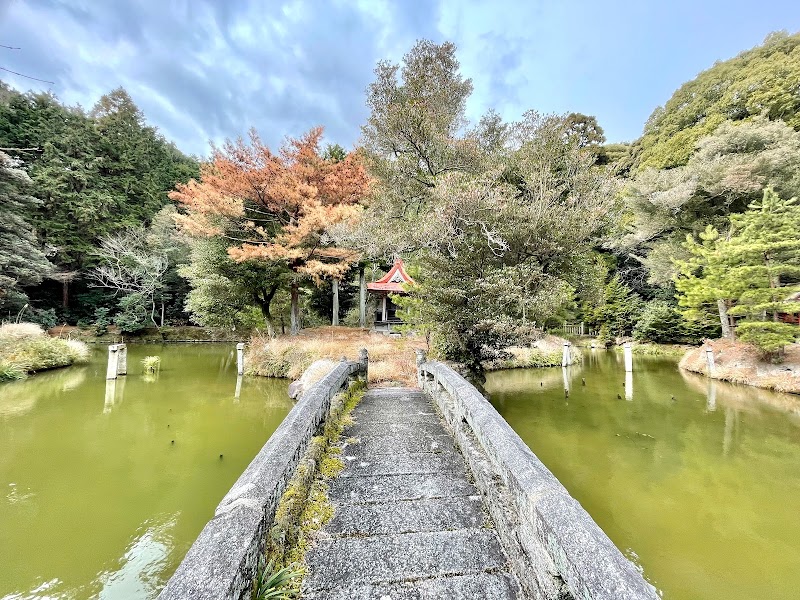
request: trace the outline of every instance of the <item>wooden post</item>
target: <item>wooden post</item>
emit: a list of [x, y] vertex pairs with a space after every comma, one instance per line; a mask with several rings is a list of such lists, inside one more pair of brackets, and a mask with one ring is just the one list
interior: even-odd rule
[[571, 364], [570, 343], [566, 341], [563, 346], [562, 359], [562, 367], [566, 367]]
[[387, 296], [385, 293], [382, 298], [382, 321], [384, 322], [388, 321], [387, 306]]
[[580, 326], [580, 335], [583, 336], [584, 334], [585, 329], [584, 325], [584, 321], [581, 321]]
[[338, 280], [334, 279], [332, 282], [332, 293], [333, 297], [332, 302], [332, 326], [339, 326], [339, 293]]
[[359, 271], [359, 325], [362, 329], [366, 327], [366, 292], [365, 269], [362, 264]]
[[127, 348], [126, 344], [118, 344], [118, 357], [117, 375], [127, 375]]
[[713, 352], [713, 348], [707, 346], [705, 350], [708, 370], [708, 375], [710, 376], [714, 373], [715, 369], [715, 360]]
[[244, 357], [243, 353], [245, 344], [243, 343], [237, 343], [236, 347], [237, 353], [237, 374], [241, 376], [244, 372]]
[[632, 352], [632, 348], [630, 342], [626, 342], [623, 346], [624, 356], [625, 372], [632, 372], [633, 368]]

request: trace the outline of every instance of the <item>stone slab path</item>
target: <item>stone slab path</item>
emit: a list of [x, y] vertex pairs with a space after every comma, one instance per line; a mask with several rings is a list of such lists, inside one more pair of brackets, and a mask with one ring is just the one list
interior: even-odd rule
[[407, 388], [386, 388], [369, 390], [354, 412], [355, 424], [345, 430], [344, 437], [359, 440], [347, 445], [342, 455], [347, 467], [330, 485], [330, 498], [335, 507], [335, 517], [322, 529], [314, 546], [306, 555], [309, 568], [303, 597], [324, 600], [350, 600], [485, 599], [510, 600], [523, 597], [516, 582], [508, 570], [507, 561], [477, 489], [470, 482], [464, 462], [426, 395], [418, 390]]

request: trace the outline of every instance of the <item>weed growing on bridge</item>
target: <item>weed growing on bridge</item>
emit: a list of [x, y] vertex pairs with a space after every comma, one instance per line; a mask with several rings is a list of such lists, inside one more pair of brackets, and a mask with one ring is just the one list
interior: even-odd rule
[[[334, 509], [328, 498], [329, 482], [340, 474], [345, 465], [341, 458], [341, 436], [344, 428], [353, 423], [351, 414], [362, 398], [366, 387], [364, 382], [359, 381], [352, 384], [346, 392], [337, 396], [332, 402], [331, 411], [321, 435], [312, 438], [306, 452], [279, 503], [265, 552], [267, 563], [275, 567], [288, 568], [299, 574], [286, 582], [294, 592], [299, 593], [305, 571], [304, 557], [312, 542], [315, 533], [333, 517]], [[264, 574], [263, 569], [254, 585], [254, 590]]]

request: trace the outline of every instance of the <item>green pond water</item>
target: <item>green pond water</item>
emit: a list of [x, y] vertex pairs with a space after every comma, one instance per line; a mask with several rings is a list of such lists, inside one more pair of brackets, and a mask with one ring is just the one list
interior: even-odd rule
[[621, 353], [586, 350], [584, 364], [566, 369], [515, 370], [490, 373], [485, 386], [494, 406], [627, 556], [643, 568], [646, 577], [670, 600], [771, 600], [800, 598], [800, 397], [707, 380], [701, 376], [681, 372], [672, 360], [636, 356], [632, 376], [627, 383]]
[[[96, 348], [91, 364], [36, 375], [25, 381], [0, 384], [0, 599], [154, 599], [214, 511], [215, 507], [291, 408], [286, 381], [244, 377], [238, 399], [234, 345], [185, 344], [179, 346], [128, 346], [128, 375], [107, 386], [105, 379], [106, 347]], [[147, 355], [160, 355], [163, 364], [157, 376], [143, 376], [140, 359]]]

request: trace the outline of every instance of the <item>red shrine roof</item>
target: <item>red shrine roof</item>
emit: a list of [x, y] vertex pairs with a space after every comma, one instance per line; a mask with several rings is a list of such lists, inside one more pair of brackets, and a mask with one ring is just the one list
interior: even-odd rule
[[400, 293], [404, 292], [403, 286], [407, 284], [413, 284], [416, 282], [405, 272], [403, 261], [398, 258], [389, 272], [382, 278], [374, 282], [367, 284], [367, 289], [371, 291], [382, 291]]

